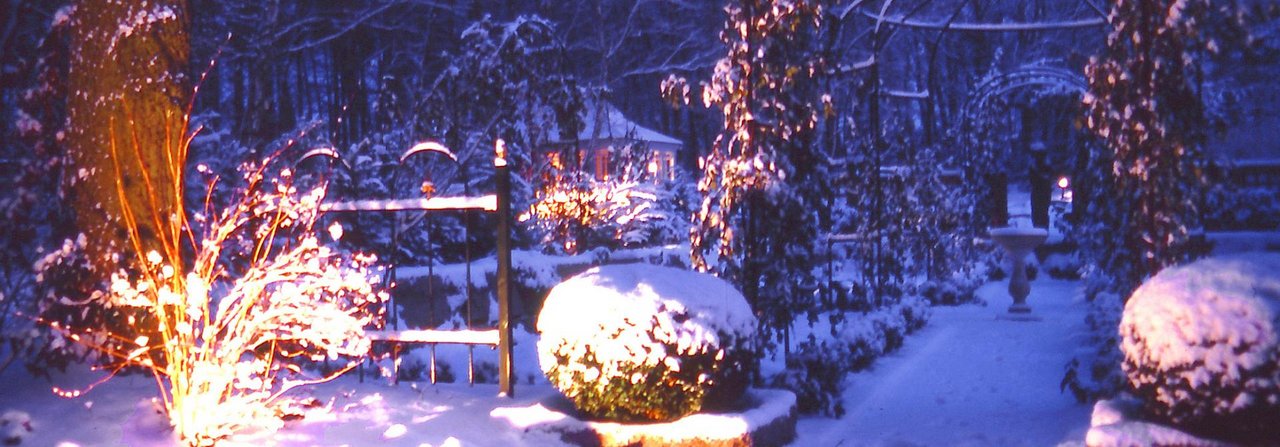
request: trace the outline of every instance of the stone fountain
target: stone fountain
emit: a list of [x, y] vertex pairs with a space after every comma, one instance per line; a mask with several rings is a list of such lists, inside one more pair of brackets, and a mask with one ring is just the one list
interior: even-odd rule
[[1008, 310], [1011, 316], [1017, 316], [1021, 319], [1035, 319], [1030, 317], [1031, 308], [1025, 303], [1030, 291], [1030, 285], [1026, 275], [1025, 258], [1034, 248], [1040, 245], [1047, 239], [1048, 233], [1046, 229], [1037, 228], [1002, 227], [990, 229], [990, 236], [1003, 247], [1012, 263], [1012, 272], [1008, 290], [1013, 299], [1013, 303]]

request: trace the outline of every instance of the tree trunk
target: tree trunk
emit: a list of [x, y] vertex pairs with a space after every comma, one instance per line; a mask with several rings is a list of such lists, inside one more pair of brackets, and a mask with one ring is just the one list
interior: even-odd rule
[[186, 0], [153, 0], [144, 3], [121, 0], [79, 0], [71, 21], [67, 108], [69, 125], [65, 140], [73, 162], [68, 176], [78, 225], [90, 243], [87, 251], [98, 275], [104, 276], [120, 267], [125, 256], [112, 256], [138, 247], [132, 246], [125, 210], [132, 210], [143, 250], [161, 250], [160, 239], [173, 237], [176, 220], [172, 219], [182, 172], [180, 153], [190, 91], [186, 70], [189, 54]]

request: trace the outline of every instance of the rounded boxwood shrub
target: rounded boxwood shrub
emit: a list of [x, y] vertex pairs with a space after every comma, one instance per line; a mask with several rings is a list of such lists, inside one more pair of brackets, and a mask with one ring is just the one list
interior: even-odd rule
[[743, 296], [719, 278], [686, 270], [643, 264], [599, 266], [569, 279], [552, 289], [538, 318], [540, 364], [549, 381], [590, 418], [629, 422], [674, 420], [719, 402], [727, 402], [740, 396], [746, 385], [747, 345], [757, 324]]
[[1277, 335], [1280, 321], [1280, 254], [1253, 254], [1247, 257], [1210, 258], [1163, 271], [1139, 287], [1126, 304], [1120, 324], [1121, 348], [1124, 355], [1122, 366], [1130, 385], [1153, 415], [1195, 432], [1226, 439], [1249, 442], [1280, 439], [1280, 346]]

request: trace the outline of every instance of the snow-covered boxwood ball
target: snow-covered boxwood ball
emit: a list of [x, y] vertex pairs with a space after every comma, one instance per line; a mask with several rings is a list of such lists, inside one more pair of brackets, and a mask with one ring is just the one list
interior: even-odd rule
[[729, 402], [740, 396], [746, 385], [746, 345], [753, 334], [757, 323], [743, 296], [726, 282], [712, 276], [691, 271], [646, 264], [602, 265], [573, 277], [551, 289], [536, 324], [541, 335], [538, 347], [540, 364], [548, 379], [588, 418], [630, 422], [675, 420], [710, 405]]
[[1124, 354], [1123, 367], [1132, 388], [1144, 402], [1147, 411], [1179, 426], [1213, 436], [1249, 442], [1280, 439], [1280, 347], [1277, 336], [1280, 325], [1280, 254], [1253, 254], [1249, 256], [1211, 258], [1163, 271], [1137, 289], [1126, 305], [1120, 325], [1121, 347]]

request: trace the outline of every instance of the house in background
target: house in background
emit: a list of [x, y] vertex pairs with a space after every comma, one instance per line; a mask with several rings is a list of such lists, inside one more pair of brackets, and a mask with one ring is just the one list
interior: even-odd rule
[[[630, 121], [615, 107], [607, 102], [588, 102], [582, 113], [583, 129], [572, 139], [551, 142], [535, 156], [535, 161], [540, 165], [564, 170], [567, 165], [576, 161], [578, 168], [591, 173], [596, 180], [604, 181], [616, 177], [622, 168], [623, 156], [621, 151], [629, 145], [640, 144], [647, 146], [649, 153], [644, 167], [654, 180], [674, 180], [677, 156], [684, 146], [682, 141]], [[576, 160], [566, 160], [573, 155], [577, 155]]]
[[[1204, 147], [1209, 159], [1206, 168], [1207, 179], [1211, 187], [1200, 210], [1206, 231], [1233, 231], [1274, 232], [1280, 229], [1280, 113], [1272, 113], [1233, 123], [1222, 132], [1212, 136]], [[1270, 241], [1267, 250], [1280, 250], [1280, 246]], [[1280, 98], [1280, 88], [1271, 97]]]
[[1267, 187], [1280, 190], [1280, 116], [1272, 116], [1233, 126], [1211, 140], [1207, 146], [1213, 161], [1210, 171], [1211, 180], [1227, 182], [1232, 188]]

